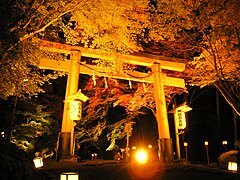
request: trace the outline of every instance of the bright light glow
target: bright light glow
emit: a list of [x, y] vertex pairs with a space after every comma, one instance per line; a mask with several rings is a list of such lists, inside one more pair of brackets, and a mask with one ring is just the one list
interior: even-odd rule
[[188, 144], [187, 142], [184, 142], [184, 145], [185, 147], [189, 145]]
[[224, 145], [227, 145], [227, 141], [222, 141], [223, 146]]
[[237, 162], [228, 162], [228, 170], [233, 171], [237, 171], [238, 170], [238, 166]]
[[148, 155], [146, 151], [144, 150], [140, 150], [136, 152], [135, 157], [137, 162], [141, 164], [145, 164], [148, 160]]
[[81, 119], [82, 107], [82, 103], [79, 101], [71, 101], [70, 104], [70, 120], [79, 120]]
[[205, 146], [208, 146], [208, 141], [203, 142], [205, 143]]
[[136, 147], [134, 146], [133, 145], [132, 150], [136, 150]]
[[177, 129], [185, 129], [186, 127], [186, 121], [185, 112], [179, 111], [175, 112], [174, 115], [175, 125]]
[[93, 153], [92, 155], [91, 153], [92, 159], [93, 160], [97, 159], [97, 153]]
[[152, 145], [148, 145], [148, 148], [151, 149], [152, 147]]
[[73, 172], [69, 172], [65, 173], [62, 173], [60, 176], [60, 180], [79, 180], [79, 177], [77, 173]]
[[38, 158], [34, 158], [33, 160], [35, 167], [35, 168], [39, 168], [43, 166], [43, 161], [41, 157], [36, 157]]

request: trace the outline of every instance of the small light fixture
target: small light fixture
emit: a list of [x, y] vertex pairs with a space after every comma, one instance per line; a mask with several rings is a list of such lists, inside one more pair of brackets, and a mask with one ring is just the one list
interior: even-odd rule
[[33, 161], [36, 169], [37, 168], [43, 167], [43, 158], [39, 157], [34, 158]]
[[188, 160], [188, 143], [186, 142], [184, 142], [185, 151], [186, 155], [186, 159]]
[[62, 173], [60, 176], [60, 180], [79, 180], [79, 175], [75, 172], [64, 172], [66, 173]]
[[136, 146], [134, 146], [133, 145], [132, 150], [136, 150]]
[[3, 137], [5, 137], [5, 132], [1, 132], [1, 137], [5, 138]]
[[237, 171], [238, 170], [238, 166], [237, 162], [228, 162], [228, 170], [233, 171]]
[[224, 145], [227, 145], [227, 141], [222, 141], [223, 146]]
[[205, 141], [204, 143], [206, 148], [206, 153], [208, 165], [210, 162], [209, 156], [208, 145], [208, 141]]
[[93, 160], [97, 159], [97, 153], [93, 153], [92, 155], [91, 153], [92, 159]]
[[225, 140], [226, 141], [222, 141], [223, 147], [224, 145], [225, 153], [227, 150], [227, 143], [229, 143]]
[[149, 144], [148, 147], [150, 150], [152, 147], [152, 145]]

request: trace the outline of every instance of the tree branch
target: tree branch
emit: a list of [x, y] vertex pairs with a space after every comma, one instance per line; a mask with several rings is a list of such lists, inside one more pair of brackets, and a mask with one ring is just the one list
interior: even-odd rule
[[220, 88], [219, 85], [216, 83], [214, 83], [214, 85], [220, 92], [224, 98], [232, 108], [235, 113], [239, 116], [240, 116], [240, 112], [238, 110], [234, 105], [232, 101], [230, 100], [229, 99], [224, 92], [222, 88], [221, 90], [221, 86]]
[[60, 14], [55, 18], [49, 22], [41, 28], [40, 29], [28, 34], [27, 34], [20, 38], [20, 42], [21, 42], [35, 35], [36, 34], [37, 34], [43, 31], [49, 26], [56, 21], [61, 17], [66, 14], [75, 10], [83, 1], [82, 1], [78, 3], [75, 7]]

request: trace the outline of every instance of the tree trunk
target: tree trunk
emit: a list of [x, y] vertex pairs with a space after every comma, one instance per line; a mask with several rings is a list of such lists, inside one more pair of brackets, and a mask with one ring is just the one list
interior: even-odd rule
[[[238, 134], [237, 121], [237, 116], [238, 116], [236, 112], [233, 110], [234, 126], [234, 142], [237, 142], [238, 138]], [[237, 148], [236, 146], [235, 148]]]
[[10, 106], [9, 115], [10, 113], [9, 118], [9, 127], [7, 135], [7, 142], [10, 142], [12, 137], [12, 132], [14, 128], [15, 122], [16, 107], [17, 103], [17, 98], [18, 100], [17, 96], [12, 96], [14, 97], [10, 97]]

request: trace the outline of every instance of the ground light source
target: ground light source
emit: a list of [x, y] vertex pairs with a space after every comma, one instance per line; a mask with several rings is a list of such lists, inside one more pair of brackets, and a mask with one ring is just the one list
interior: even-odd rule
[[34, 158], [33, 161], [36, 169], [37, 168], [43, 167], [43, 159], [40, 157], [36, 157], [38, 158]]
[[208, 141], [205, 141], [204, 143], [206, 148], [206, 153], [208, 165], [210, 163], [209, 156], [208, 145]]
[[135, 159], [138, 163], [143, 164], [147, 163], [148, 159], [148, 155], [147, 151], [146, 151], [142, 149], [140, 150], [138, 150], [135, 154]]
[[238, 170], [238, 166], [237, 162], [228, 162], [228, 170], [233, 171], [237, 171]]
[[186, 157], [187, 160], [188, 158], [188, 143], [186, 142], [184, 142], [185, 151]]
[[97, 153], [93, 153], [92, 155], [91, 153], [92, 159], [92, 160], [96, 160], [97, 158]]
[[60, 176], [60, 180], [79, 180], [79, 175], [75, 172], [64, 172], [66, 173], [62, 173]]
[[225, 153], [227, 150], [227, 141], [225, 140], [226, 141], [222, 141], [223, 147], [224, 145]]

